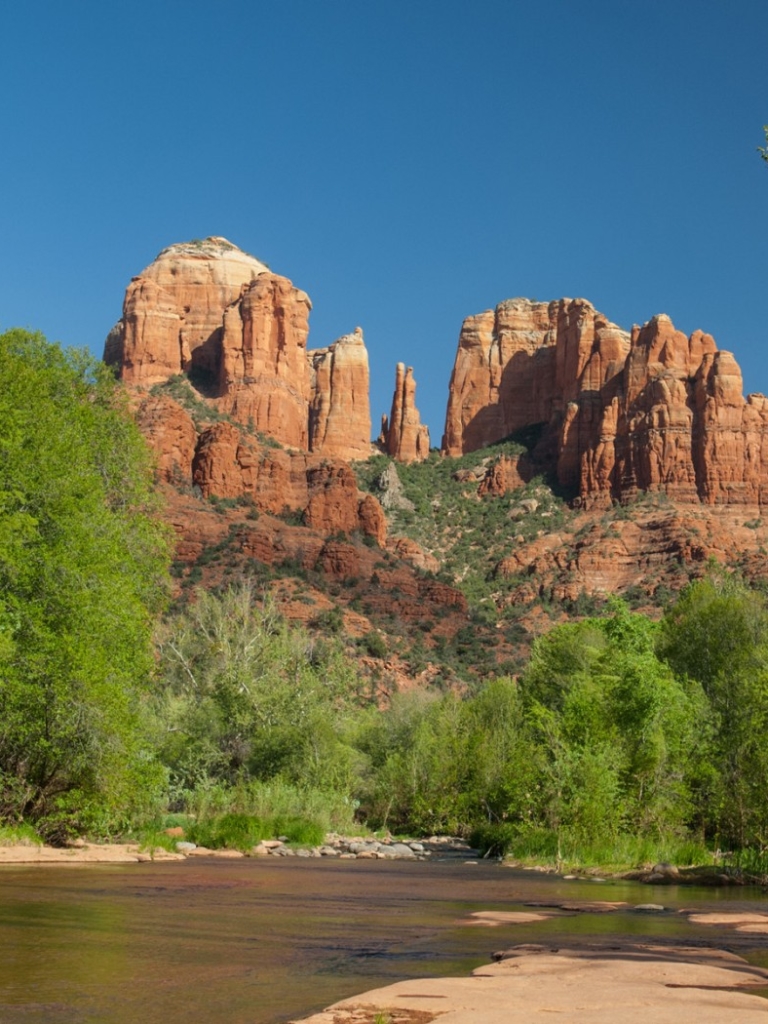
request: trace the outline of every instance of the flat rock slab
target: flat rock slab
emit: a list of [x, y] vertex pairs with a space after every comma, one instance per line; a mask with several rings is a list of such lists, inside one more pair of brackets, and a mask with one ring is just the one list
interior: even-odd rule
[[322, 1013], [307, 1018], [305, 1024], [373, 1024], [384, 1015], [397, 1024], [440, 1018], [440, 1024], [500, 1024], [560, 1020], [573, 1024], [685, 1024], [765, 1024], [768, 1007], [765, 999], [749, 993], [749, 987], [766, 987], [768, 973], [727, 952], [665, 947], [631, 946], [608, 957], [593, 949], [570, 949], [557, 952], [525, 950], [498, 963], [479, 968], [469, 977], [412, 980], [369, 991], [358, 997], [340, 1001]]
[[608, 913], [627, 908], [631, 905], [624, 901], [572, 901], [526, 901], [525, 905], [531, 907], [557, 909], [574, 913]]
[[727, 926], [733, 928], [738, 932], [760, 934], [768, 934], [768, 914], [764, 914], [752, 912], [720, 912], [716, 913], [694, 913], [688, 915], [689, 920], [695, 923], [714, 926]]
[[479, 911], [471, 913], [469, 923], [491, 927], [495, 927], [505, 924], [522, 924], [543, 921], [559, 915], [554, 911], [548, 912], [518, 911]]

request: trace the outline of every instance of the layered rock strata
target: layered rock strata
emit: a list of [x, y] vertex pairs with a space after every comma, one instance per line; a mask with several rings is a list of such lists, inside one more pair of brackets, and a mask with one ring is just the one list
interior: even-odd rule
[[286, 278], [272, 273], [266, 265], [220, 237], [169, 246], [127, 287], [122, 317], [106, 339], [104, 361], [117, 367], [125, 383], [145, 389], [185, 372], [208, 401], [235, 420], [290, 447], [346, 459], [364, 459], [370, 454], [370, 421], [368, 356], [360, 328], [324, 349], [307, 352], [311, 303], [307, 295]]
[[[604, 507], [646, 491], [660, 491], [683, 503], [758, 505], [768, 501], [768, 401], [762, 395], [743, 396], [741, 372], [732, 354], [718, 350], [712, 337], [698, 330], [688, 338], [663, 314], [627, 334], [582, 299], [540, 303], [516, 298], [464, 321], [450, 388], [443, 448], [448, 455], [461, 455], [536, 426], [541, 436], [531, 455], [540, 470], [550, 470], [561, 486], [577, 494], [586, 507]], [[503, 481], [489, 481], [489, 489], [497, 492]]]
[[306, 353], [306, 346], [309, 329], [308, 318], [311, 304], [307, 295], [293, 286], [288, 279], [264, 272], [243, 288], [239, 299], [222, 311], [223, 327], [218, 357], [219, 405], [240, 423], [247, 424], [285, 444], [304, 449], [308, 448], [308, 408], [311, 397], [310, 373]]
[[250, 498], [257, 509], [273, 514], [300, 512], [306, 525], [326, 534], [361, 532], [375, 538], [381, 547], [386, 543], [386, 519], [377, 499], [358, 491], [355, 477], [350, 467], [342, 461], [270, 447], [263, 448], [243, 435], [233, 424], [222, 422], [208, 428], [200, 434], [192, 464], [192, 481], [204, 497]]
[[390, 417], [382, 416], [382, 427], [379, 442], [385, 451], [397, 461], [408, 463], [425, 460], [429, 454], [430, 443], [428, 426], [421, 424], [419, 412], [415, 404], [416, 382], [413, 376], [413, 368], [399, 362], [396, 367], [396, 378]]
[[156, 259], [129, 284], [124, 301], [122, 318], [108, 336], [104, 356], [105, 362], [118, 366], [122, 378], [126, 383], [150, 386], [193, 367], [209, 375], [217, 375], [224, 310], [239, 299], [243, 288], [269, 270], [265, 264], [243, 252], [223, 238], [211, 237], [203, 241], [175, 244], [163, 250]]

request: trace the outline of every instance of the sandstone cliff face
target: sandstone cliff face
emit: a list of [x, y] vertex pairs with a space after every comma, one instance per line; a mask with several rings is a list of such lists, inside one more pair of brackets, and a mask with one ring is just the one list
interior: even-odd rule
[[355, 477], [350, 467], [341, 461], [269, 447], [262, 448], [254, 439], [244, 436], [232, 423], [220, 422], [201, 432], [191, 464], [191, 479], [203, 497], [234, 498], [249, 498], [258, 510], [271, 514], [300, 513], [305, 524], [321, 533], [330, 534], [359, 532], [373, 537], [381, 547], [385, 545], [387, 532], [385, 514], [376, 499], [358, 491]]
[[142, 401], [136, 412], [137, 423], [154, 452], [157, 476], [162, 481], [179, 486], [189, 486], [193, 483], [191, 469], [197, 442], [197, 432], [189, 414], [179, 403], [164, 395], [149, 395]]
[[243, 287], [268, 270], [264, 264], [243, 252], [223, 238], [213, 237], [200, 242], [182, 243], [168, 247], [137, 277], [132, 280], [126, 292], [121, 319], [108, 337], [104, 358], [107, 363], [119, 366], [122, 379], [129, 384], [151, 385], [193, 367], [209, 374], [217, 372], [224, 310], [239, 298]]
[[408, 463], [426, 459], [429, 454], [430, 443], [428, 427], [421, 424], [419, 413], [415, 403], [416, 382], [413, 377], [413, 367], [406, 367], [402, 362], [396, 365], [396, 378], [390, 418], [382, 417], [382, 428], [379, 442], [387, 453], [397, 461]]
[[210, 403], [237, 422], [261, 432], [290, 447], [346, 459], [364, 459], [370, 455], [369, 360], [360, 328], [326, 348], [307, 353], [311, 301], [285, 277], [271, 273], [268, 267], [222, 238], [209, 238], [204, 241], [174, 245], [163, 251], [127, 288], [122, 317], [106, 339], [104, 361], [117, 367], [126, 384], [146, 389], [183, 372], [188, 374]]
[[[543, 430], [534, 454], [540, 470], [552, 471], [560, 485], [577, 493], [586, 507], [603, 507], [645, 491], [661, 491], [683, 503], [755, 505], [768, 499], [768, 404], [762, 396], [743, 397], [741, 374], [732, 354], [718, 351], [712, 337], [699, 331], [687, 338], [662, 314], [627, 335], [584, 300], [561, 300], [547, 304], [514, 299], [464, 322], [451, 384], [443, 446], [448, 454], [457, 455], [493, 443], [534, 424]], [[486, 482], [487, 491], [497, 494], [504, 484], [501, 478]]]
[[629, 348], [629, 335], [607, 320], [584, 299], [540, 303], [514, 298], [500, 304], [495, 310], [467, 318], [463, 325], [450, 387], [443, 447], [447, 454], [455, 456], [486, 446], [532, 424], [548, 423], [552, 417], [563, 413], [569, 401], [601, 388], [621, 370]]
[[309, 450], [347, 459], [367, 460], [371, 453], [371, 422], [369, 396], [369, 363], [361, 328], [357, 327], [353, 333], [343, 336], [327, 348], [308, 352], [312, 398], [309, 407]]
[[250, 425], [285, 444], [304, 449], [308, 446], [308, 422], [307, 412], [310, 396], [310, 377], [306, 354], [306, 343], [309, 330], [308, 318], [311, 304], [307, 295], [293, 286], [288, 279], [269, 273], [260, 275], [244, 288], [238, 301], [223, 311], [222, 343], [218, 361], [220, 407], [242, 423]]

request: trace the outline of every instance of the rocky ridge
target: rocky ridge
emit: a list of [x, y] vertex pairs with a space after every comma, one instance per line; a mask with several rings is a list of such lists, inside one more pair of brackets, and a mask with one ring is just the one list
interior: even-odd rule
[[[148, 389], [184, 373], [214, 410], [228, 415], [235, 422], [296, 450], [349, 460], [368, 458], [372, 452], [368, 356], [361, 327], [343, 336], [324, 349], [308, 350], [310, 298], [287, 278], [272, 273], [266, 265], [219, 236], [168, 247], [127, 286], [122, 317], [106, 337], [104, 361], [116, 367], [124, 382], [134, 388]], [[404, 420], [413, 435], [405, 440], [404, 457], [410, 457], [409, 446], [429, 444], [413, 404], [414, 385], [410, 386]]]
[[513, 298], [491, 310], [464, 320], [450, 387], [443, 450], [454, 457], [536, 427], [541, 435], [532, 456], [540, 471], [550, 472], [560, 486], [575, 495], [585, 507], [606, 508], [646, 492], [660, 492], [686, 504], [762, 506], [768, 499], [768, 402], [763, 395], [743, 395], [741, 372], [732, 354], [718, 349], [713, 338], [699, 330], [686, 337], [663, 313], [627, 334], [582, 299], [563, 299], [548, 303]]
[[[104, 351], [130, 388], [139, 424], [156, 451], [157, 471], [178, 540], [175, 572], [181, 588], [220, 583], [243, 572], [267, 579], [292, 617], [319, 624], [334, 609], [343, 609], [343, 629], [383, 695], [412, 679], [424, 683], [450, 679], [458, 658], [470, 672], [513, 671], [531, 638], [568, 614], [590, 613], [605, 593], [626, 594], [641, 608], [661, 602], [714, 559], [764, 577], [768, 528], [760, 518], [766, 479], [766, 398], [743, 395], [736, 361], [700, 331], [686, 338], [662, 315], [626, 333], [581, 299], [539, 303], [517, 298], [464, 322], [448, 402], [443, 459], [429, 453], [428, 433], [416, 409], [413, 370], [398, 363], [391, 415], [385, 419], [379, 447], [395, 461], [371, 461], [368, 357], [360, 328], [323, 349], [307, 350], [309, 298], [289, 281], [219, 237], [167, 248], [127, 289], [122, 320], [110, 334]], [[523, 443], [499, 445], [512, 434]]]

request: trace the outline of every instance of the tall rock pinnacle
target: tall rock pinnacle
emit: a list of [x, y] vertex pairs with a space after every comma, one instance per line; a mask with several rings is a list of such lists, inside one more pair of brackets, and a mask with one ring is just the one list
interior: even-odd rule
[[399, 362], [396, 367], [396, 378], [390, 417], [383, 416], [380, 441], [386, 452], [396, 460], [407, 463], [426, 459], [429, 453], [430, 443], [428, 427], [420, 423], [420, 416], [415, 404], [416, 383], [413, 377], [413, 369]]

